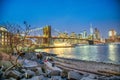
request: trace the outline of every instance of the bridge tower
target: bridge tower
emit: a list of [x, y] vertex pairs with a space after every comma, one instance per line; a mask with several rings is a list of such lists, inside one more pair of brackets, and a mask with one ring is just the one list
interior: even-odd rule
[[52, 26], [48, 25], [44, 27], [43, 30], [43, 38], [44, 36], [43, 40], [43, 44], [48, 45], [49, 46], [51, 42], [51, 27]]

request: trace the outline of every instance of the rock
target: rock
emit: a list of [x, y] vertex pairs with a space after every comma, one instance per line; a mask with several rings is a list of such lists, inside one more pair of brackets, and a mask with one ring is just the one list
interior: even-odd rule
[[51, 80], [62, 80], [61, 77], [62, 76], [53, 76], [52, 75]]
[[47, 72], [47, 70], [45, 66], [45, 65], [41, 67], [42, 72], [45, 73]]
[[83, 76], [78, 73], [74, 71], [69, 71], [68, 74], [68, 79], [73, 80], [80, 80]]
[[120, 80], [120, 76], [114, 76], [110, 77], [102, 76], [97, 79], [99, 80]]
[[30, 70], [26, 70], [25, 75], [24, 73], [25, 78], [30, 78], [35, 75], [35, 72], [34, 72]]
[[12, 69], [19, 71], [20, 73], [24, 73], [24, 71], [22, 71], [23, 67], [15, 67]]
[[97, 80], [97, 75], [93, 74], [85, 73], [87, 74], [84, 74], [82, 79], [80, 80]]
[[93, 74], [89, 74], [89, 76], [88, 77], [92, 79], [96, 79], [97, 77], [97, 75]]
[[36, 73], [35, 71], [36, 75], [40, 75], [44, 73], [43, 72], [41, 68], [42, 67], [39, 67], [35, 68], [37, 69]]
[[26, 78], [22, 78], [21, 80], [26, 80]]
[[84, 77], [81, 79], [79, 80], [98, 80], [96, 79], [92, 79], [88, 77]]
[[18, 80], [16, 79], [11, 77], [11, 78], [8, 79], [10, 80]]
[[26, 71], [26, 69], [21, 69], [20, 71], [21, 73], [25, 73]]
[[0, 79], [3, 73], [0, 69]]
[[88, 77], [90, 75], [87, 73], [82, 76], [84, 77]]
[[108, 80], [110, 79], [105, 79], [108, 77], [104, 76], [100, 76], [99, 78], [98, 76], [98, 80]]
[[47, 75], [52, 76], [60, 76], [60, 73], [62, 73], [58, 70], [54, 70], [52, 71]]
[[17, 79], [20, 79], [22, 77], [21, 73], [15, 70], [11, 70], [9, 71], [5, 74], [7, 78], [11, 78], [10, 77]]
[[[31, 68], [30, 70], [35, 72], [39, 70], [35, 67]], [[39, 66], [39, 68], [40, 68], [40, 67]]]
[[40, 64], [44, 64], [44, 62], [43, 61], [38, 59], [37, 62]]
[[109, 79], [113, 80], [120, 80], [120, 76], [114, 76]]
[[25, 59], [23, 62], [20, 63], [23, 64], [23, 67], [30, 68], [30, 67], [34, 67], [38, 66], [37, 62]]
[[35, 76], [30, 79], [32, 80], [43, 80], [44, 78], [44, 76], [42, 75], [40, 76]]
[[64, 78], [68, 76], [68, 72], [64, 70], [63, 70], [60, 75], [61, 75], [62, 78]]
[[24, 78], [20, 80], [49, 80], [47, 79], [42, 75], [40, 76], [33, 76], [32, 78], [28, 79]]

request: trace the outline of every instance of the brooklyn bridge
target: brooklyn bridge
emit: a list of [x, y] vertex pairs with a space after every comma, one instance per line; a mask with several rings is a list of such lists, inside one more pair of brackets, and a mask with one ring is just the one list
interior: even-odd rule
[[38, 45], [44, 45], [48, 46], [58, 44], [58, 45], [61, 44], [66, 43], [64, 45], [68, 46], [66, 45], [70, 44], [68, 45], [79, 44], [92, 44], [103, 43], [99, 40], [95, 39], [94, 40], [92, 36], [88, 38], [83, 38], [79, 35], [76, 35], [73, 31], [69, 36], [67, 32], [60, 32], [59, 30], [55, 29], [54, 29], [50, 26], [49, 25], [41, 28], [37, 28], [29, 30], [29, 35], [26, 36], [26, 39], [28, 39], [32, 40], [33, 44]]

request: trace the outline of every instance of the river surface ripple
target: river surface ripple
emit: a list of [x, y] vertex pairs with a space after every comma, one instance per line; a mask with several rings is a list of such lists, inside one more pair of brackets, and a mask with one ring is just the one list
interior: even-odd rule
[[54, 53], [58, 55], [59, 57], [70, 58], [78, 59], [83, 60], [91, 61], [104, 62], [109, 63], [120, 64], [120, 44], [107, 44], [103, 45], [85, 45], [77, 46], [74, 48], [54, 48], [46, 49], [42, 49], [42, 51], [50, 53]]

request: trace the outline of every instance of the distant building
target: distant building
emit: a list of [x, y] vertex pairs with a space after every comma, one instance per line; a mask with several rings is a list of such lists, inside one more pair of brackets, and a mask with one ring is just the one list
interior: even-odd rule
[[83, 33], [83, 38], [87, 38], [87, 33], [85, 29]]
[[82, 33], [80, 34], [78, 34], [78, 38], [82, 39]]
[[90, 35], [93, 35], [93, 28], [91, 23], [90, 26]]
[[120, 42], [120, 35], [117, 35], [117, 32], [113, 29], [111, 29], [108, 33], [109, 38], [105, 40], [107, 43], [116, 42]]
[[116, 31], [113, 29], [110, 30], [108, 36], [109, 34], [109, 39], [115, 40], [117, 32], [116, 34]]
[[95, 27], [94, 34], [94, 39], [100, 39], [100, 33], [98, 29], [96, 28]]

